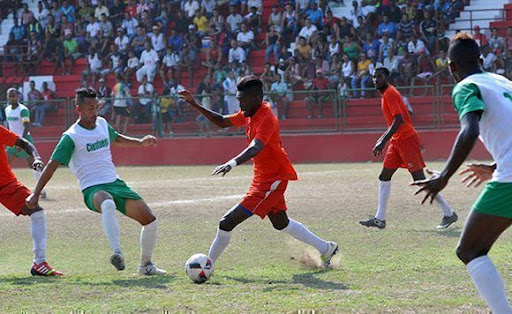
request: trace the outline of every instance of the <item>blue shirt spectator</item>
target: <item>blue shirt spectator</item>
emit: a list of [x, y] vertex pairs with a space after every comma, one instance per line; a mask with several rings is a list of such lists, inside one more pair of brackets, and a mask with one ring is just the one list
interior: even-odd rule
[[391, 38], [395, 38], [396, 34], [396, 27], [394, 23], [389, 21], [389, 16], [385, 15], [383, 18], [383, 22], [378, 26], [378, 35], [381, 36], [386, 32], [390, 35]]
[[14, 25], [11, 29], [10, 33], [12, 33], [16, 41], [21, 41], [25, 39], [26, 35], [26, 30], [24, 26], [19, 25], [18, 19], [15, 18], [14, 21]]
[[62, 6], [59, 10], [63, 13], [62, 14], [67, 16], [69, 24], [70, 23], [74, 23], [75, 21], [75, 8], [72, 4], [71, 6], [67, 0], [65, 1], [64, 1]]
[[318, 27], [322, 27], [323, 23], [323, 14], [322, 10], [318, 9], [316, 2], [312, 2], [310, 5], [310, 10], [309, 8], [306, 12], [308, 18], [309, 17], [310, 18], [312, 23], [316, 25]]
[[180, 52], [181, 52], [184, 42], [184, 38], [179, 34], [175, 32], [177, 31], [173, 29], [172, 31], [171, 29], [171, 35], [168, 40], [168, 45], [172, 46], [173, 50], [173, 51]]
[[380, 45], [381, 44], [379, 40], [375, 39], [372, 33], [368, 33], [367, 36], [367, 40], [363, 43], [363, 47], [362, 47], [364, 52], [367, 56], [369, 59], [378, 57]]

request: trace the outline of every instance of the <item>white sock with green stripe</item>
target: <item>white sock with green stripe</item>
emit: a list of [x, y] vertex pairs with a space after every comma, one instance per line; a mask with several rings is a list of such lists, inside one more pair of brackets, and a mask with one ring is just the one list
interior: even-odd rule
[[103, 201], [101, 205], [102, 219], [102, 223], [107, 237], [109, 242], [112, 249], [115, 253], [121, 253], [120, 244], [120, 231], [117, 219], [115, 214], [116, 210], [116, 204], [112, 199], [108, 199]]
[[34, 263], [39, 264], [46, 261], [46, 250], [47, 236], [46, 227], [45, 214], [43, 210], [35, 212], [30, 215], [31, 222], [30, 227], [30, 231], [33, 243]]
[[453, 216], [453, 211], [449, 205], [440, 193], [434, 199], [434, 200], [438, 206], [443, 211], [443, 215], [447, 217], [449, 217]]
[[153, 251], [156, 243], [158, 230], [158, 219], [156, 218], [155, 220], [148, 224], [142, 227], [140, 236], [141, 250], [141, 266], [146, 266], [149, 262], [150, 264]]

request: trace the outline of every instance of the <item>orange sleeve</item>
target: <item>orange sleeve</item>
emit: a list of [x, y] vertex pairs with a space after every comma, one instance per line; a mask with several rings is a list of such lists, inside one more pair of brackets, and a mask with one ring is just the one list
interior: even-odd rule
[[240, 126], [244, 126], [245, 124], [245, 119], [246, 119], [241, 110], [239, 112], [229, 115], [228, 117], [230, 121], [233, 125], [238, 127]]
[[401, 95], [397, 92], [393, 91], [391, 92], [386, 94], [385, 96], [385, 100], [388, 106], [389, 110], [389, 111], [393, 117], [399, 114], [402, 114], [402, 110], [401, 106], [403, 101]]
[[259, 140], [260, 141], [265, 145], [266, 145], [270, 142], [272, 135], [276, 132], [277, 128], [275, 121], [272, 116], [268, 115], [274, 113], [270, 112], [261, 120], [261, 121], [256, 128], [254, 138]]
[[18, 138], [18, 135], [9, 130], [2, 126], [0, 126], [0, 143], [10, 147], [14, 146]]

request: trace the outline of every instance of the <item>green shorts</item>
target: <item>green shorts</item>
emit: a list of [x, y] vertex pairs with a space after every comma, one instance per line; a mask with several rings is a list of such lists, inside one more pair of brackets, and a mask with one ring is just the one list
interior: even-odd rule
[[473, 209], [478, 212], [484, 214], [502, 217], [512, 219], [512, 183], [489, 182], [473, 206]]
[[99, 191], [104, 191], [110, 194], [113, 198], [116, 205], [117, 210], [126, 215], [126, 199], [141, 200], [142, 198], [139, 194], [132, 190], [123, 180], [118, 179], [111, 183], [95, 185], [87, 188], [82, 191], [85, 203], [88, 208], [93, 211], [97, 211], [94, 206], [93, 199], [94, 195]]
[[[6, 147], [6, 151], [7, 155], [12, 155], [16, 157], [17, 158], [27, 158], [31, 157], [26, 153], [26, 151], [21, 148], [16, 146], [11, 146], [13, 147]], [[32, 135], [28, 135], [24, 138], [27, 140], [31, 143], [33, 144], [34, 142], [32, 137], [30, 136]]]

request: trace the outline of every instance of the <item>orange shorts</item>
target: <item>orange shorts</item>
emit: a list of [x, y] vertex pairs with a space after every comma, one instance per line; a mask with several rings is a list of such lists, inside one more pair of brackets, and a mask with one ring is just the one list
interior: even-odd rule
[[19, 181], [12, 181], [12, 182], [0, 188], [0, 203], [16, 215], [22, 214], [22, 210], [25, 205], [25, 201], [28, 196], [30, 196], [31, 192], [24, 184]]
[[421, 152], [419, 135], [415, 134], [413, 136], [403, 139], [395, 140], [391, 140], [386, 153], [382, 167], [391, 169], [406, 168], [411, 172], [421, 170], [426, 167]]
[[252, 214], [256, 214], [263, 219], [269, 214], [287, 210], [284, 194], [287, 187], [288, 181], [276, 181], [272, 183], [261, 183], [252, 185], [240, 204], [243, 208]]

